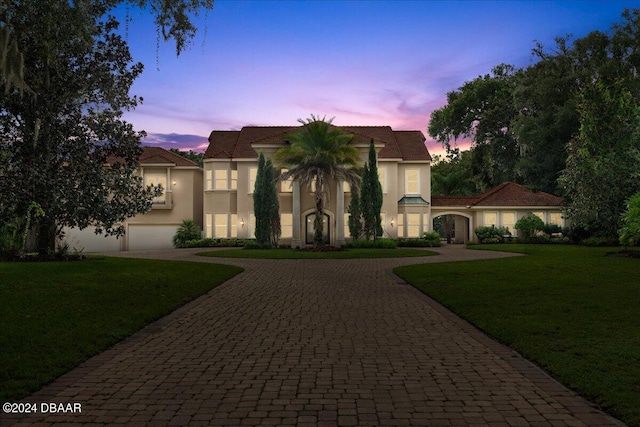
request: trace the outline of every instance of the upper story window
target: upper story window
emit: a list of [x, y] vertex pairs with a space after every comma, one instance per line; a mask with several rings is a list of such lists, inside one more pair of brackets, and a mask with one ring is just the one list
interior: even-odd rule
[[420, 194], [419, 169], [407, 169], [405, 172], [405, 194]]
[[205, 171], [205, 190], [209, 190], [213, 189], [213, 171], [209, 169]]
[[145, 186], [158, 186], [162, 188], [162, 194], [159, 196], [154, 198], [153, 201], [154, 204], [166, 204], [166, 195], [165, 193], [167, 189], [167, 177], [166, 173], [155, 172], [151, 172], [147, 173], [145, 170], [144, 175], [144, 182]]
[[[284, 181], [281, 181], [280, 190], [283, 193], [291, 193], [293, 190], [293, 180], [290, 178]], [[284, 168], [281, 170], [281, 174], [287, 173], [288, 169], [284, 169]]]
[[345, 181], [343, 183], [343, 192], [346, 193], [351, 192], [351, 187], [349, 183]]
[[238, 175], [237, 170], [231, 170], [230, 172], [231, 176], [230, 187], [231, 190], [237, 190], [237, 181]]
[[228, 171], [225, 169], [219, 169], [214, 171], [215, 185], [215, 189], [220, 190], [227, 190], [228, 188]]

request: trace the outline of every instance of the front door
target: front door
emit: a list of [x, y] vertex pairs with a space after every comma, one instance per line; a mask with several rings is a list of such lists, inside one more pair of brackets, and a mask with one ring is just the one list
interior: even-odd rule
[[[306, 216], [305, 220], [306, 228], [306, 244], [314, 244], [314, 227], [315, 213], [311, 213]], [[325, 244], [330, 244], [330, 237], [329, 216], [326, 214], [324, 214], [323, 219], [323, 240]]]

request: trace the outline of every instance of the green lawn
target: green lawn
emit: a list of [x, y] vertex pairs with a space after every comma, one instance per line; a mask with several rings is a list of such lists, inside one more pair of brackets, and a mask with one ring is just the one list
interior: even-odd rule
[[198, 253], [197, 255], [211, 257], [238, 258], [269, 259], [344, 259], [367, 258], [384, 258], [417, 257], [437, 255], [437, 252], [419, 249], [400, 248], [392, 249], [349, 249], [344, 251], [330, 252], [308, 252], [289, 249], [226, 249], [218, 251], [214, 251]]
[[187, 302], [199, 296], [242, 271], [237, 267], [199, 263], [109, 258], [76, 262], [50, 262], [0, 263], [0, 402], [13, 401], [29, 394], [94, 355], [102, 351]]
[[510, 346], [551, 373], [554, 377], [630, 425], [640, 426], [640, 259], [605, 255], [610, 249], [557, 245], [493, 245], [479, 248], [528, 253], [527, 257], [398, 267], [394, 271], [401, 277], [503, 343]]

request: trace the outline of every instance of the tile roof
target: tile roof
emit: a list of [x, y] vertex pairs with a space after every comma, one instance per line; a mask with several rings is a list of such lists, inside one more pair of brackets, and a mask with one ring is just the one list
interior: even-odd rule
[[[161, 147], [155, 147], [143, 146], [141, 155], [138, 158], [138, 163], [142, 165], [147, 164], [164, 164], [173, 166], [194, 167], [200, 168], [198, 164], [177, 154], [171, 152]], [[107, 163], [110, 165], [123, 161], [123, 157], [111, 156], [107, 156]]]
[[449, 206], [515, 206], [513, 207], [554, 206], [561, 207], [563, 202], [562, 198], [545, 192], [531, 190], [521, 185], [511, 182], [506, 182], [477, 196], [431, 196], [431, 202], [433, 207]]
[[165, 164], [178, 166], [199, 167], [198, 164], [177, 154], [160, 147], [148, 147], [142, 147], [143, 151], [139, 158], [139, 162], [141, 165], [148, 164]]
[[[252, 144], [263, 144], [284, 145], [287, 135], [300, 129], [301, 126], [247, 126], [238, 131], [212, 131], [209, 137], [209, 146], [205, 153], [205, 159], [236, 158], [258, 158], [258, 153], [252, 148]], [[401, 158], [405, 160], [424, 161], [430, 161], [431, 157], [424, 143], [425, 138], [421, 131], [394, 131], [388, 126], [340, 126], [344, 131], [354, 135], [354, 143], [368, 144], [372, 138], [376, 143], [383, 143], [384, 145], [379, 154], [379, 158]]]

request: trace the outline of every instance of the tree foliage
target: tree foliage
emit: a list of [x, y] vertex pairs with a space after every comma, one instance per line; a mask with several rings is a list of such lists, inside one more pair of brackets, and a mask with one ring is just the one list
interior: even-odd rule
[[[45, 214], [33, 224], [38, 233], [38, 248], [42, 255], [53, 249], [54, 241], [64, 226], [83, 227], [95, 226], [98, 233], [122, 235], [124, 231], [123, 220], [149, 210], [154, 196], [158, 195], [158, 188], [145, 188], [140, 177], [135, 174], [140, 153], [140, 140], [143, 135], [122, 119], [123, 112], [134, 108], [142, 99], [128, 94], [132, 84], [142, 71], [142, 64], [133, 62], [126, 43], [119, 34], [119, 22], [108, 12], [126, 0], [80, 0], [72, 2], [52, 0], [0, 2], [0, 27], [4, 33], [1, 75], [5, 90], [0, 95], [0, 212], [0, 224], [14, 223], [24, 228], [31, 204], [37, 204]], [[211, 6], [211, 1], [182, 1], [130, 0], [132, 5], [152, 8], [167, 37], [175, 39], [179, 50], [191, 36], [190, 21], [184, 17], [201, 6]], [[21, 85], [30, 90], [27, 97], [20, 92]], [[15, 66], [21, 56], [22, 71]]]
[[614, 24], [609, 32], [594, 31], [573, 41], [570, 37], [558, 38], [550, 51], [538, 42], [532, 52], [536, 63], [518, 70], [508, 65], [498, 65], [491, 73], [467, 82], [457, 90], [447, 94], [447, 105], [433, 112], [429, 125], [429, 134], [451, 151], [453, 141], [461, 138], [471, 140], [471, 177], [480, 192], [507, 179], [536, 189], [564, 196], [569, 201], [568, 215], [574, 225], [592, 233], [611, 235], [616, 233], [624, 203], [637, 189], [637, 146], [638, 140], [637, 101], [640, 95], [640, 9], [623, 11], [621, 22]]
[[631, 197], [627, 202], [627, 208], [622, 217], [622, 225], [619, 238], [621, 245], [628, 247], [640, 245], [640, 191]]
[[203, 166], [204, 153], [199, 153], [192, 150], [186, 151], [180, 150], [176, 148], [171, 148], [169, 151], [181, 156], [196, 163], [202, 168]]
[[383, 234], [381, 223], [381, 209], [383, 201], [383, 195], [377, 167], [377, 157], [373, 140], [371, 139], [368, 156], [368, 161], [364, 166], [360, 199], [360, 206], [362, 217], [363, 229], [363, 233], [367, 240], [371, 239], [375, 240]]
[[362, 214], [360, 193], [357, 187], [353, 187], [351, 190], [351, 198], [349, 206], [348, 211], [350, 215], [348, 221], [348, 226], [351, 238], [355, 241], [361, 238], [363, 234]]
[[276, 246], [281, 232], [279, 212], [279, 205], [275, 183], [275, 172], [270, 160], [265, 160], [264, 154], [260, 152], [254, 191], [253, 193], [254, 211], [256, 224], [255, 229], [255, 235], [257, 242], [261, 245], [267, 245]]
[[625, 207], [625, 202], [631, 195], [640, 190], [640, 108], [631, 93], [619, 79], [609, 84], [601, 80], [583, 89], [581, 96], [580, 108], [581, 125], [579, 135], [570, 141], [567, 147], [568, 152], [567, 165], [561, 177], [561, 184], [564, 188], [568, 200], [567, 215], [574, 225], [579, 226], [601, 237], [617, 236], [620, 225], [620, 219]]
[[358, 150], [350, 144], [353, 136], [332, 125], [332, 119], [326, 120], [312, 115], [310, 119], [298, 121], [303, 125], [301, 129], [287, 136], [290, 144], [278, 150], [274, 157], [278, 166], [288, 168], [288, 171], [280, 175], [279, 181], [292, 179], [310, 190], [315, 186], [314, 197], [316, 212], [314, 222], [314, 245], [323, 245], [323, 220], [325, 204], [330, 200], [331, 184], [347, 181], [352, 187], [360, 187], [360, 178], [357, 169], [360, 158]]
[[528, 214], [519, 219], [513, 227], [520, 232], [520, 237], [524, 239], [525, 241], [530, 239], [535, 236], [538, 231], [543, 231], [545, 225], [543, 221], [537, 216], [532, 213], [528, 213]]

